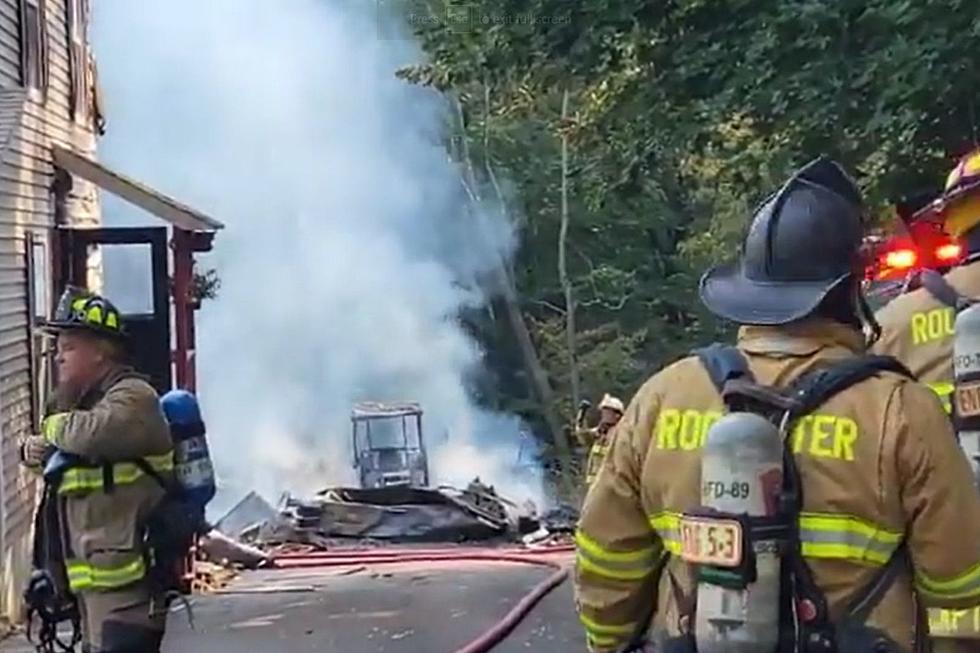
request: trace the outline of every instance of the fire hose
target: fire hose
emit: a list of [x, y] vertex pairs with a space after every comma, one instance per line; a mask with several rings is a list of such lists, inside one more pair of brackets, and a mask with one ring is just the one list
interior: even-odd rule
[[569, 576], [568, 568], [554, 561], [546, 559], [544, 555], [573, 551], [573, 546], [554, 546], [527, 550], [470, 549], [457, 551], [442, 549], [387, 551], [359, 551], [352, 552], [334, 551], [279, 555], [273, 560], [275, 568], [290, 569], [362, 565], [393, 564], [417, 562], [456, 562], [465, 561], [504, 562], [548, 567], [555, 570], [553, 574], [537, 585], [514, 605], [508, 613], [489, 629], [453, 653], [487, 653], [504, 640], [544, 597], [564, 582]]

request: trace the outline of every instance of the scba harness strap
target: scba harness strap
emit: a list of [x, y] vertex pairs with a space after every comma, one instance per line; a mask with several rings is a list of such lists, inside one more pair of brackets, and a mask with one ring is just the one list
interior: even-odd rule
[[977, 301], [963, 295], [951, 285], [945, 277], [933, 270], [923, 269], [916, 273], [918, 281], [935, 300], [956, 311], [963, 310]]
[[[835, 395], [864, 380], [884, 372], [890, 372], [914, 378], [906, 368], [892, 357], [870, 356], [849, 359], [804, 375], [784, 389], [757, 384], [743, 355], [734, 347], [715, 344], [695, 351], [730, 411], [748, 411], [761, 415], [780, 427], [783, 437], [783, 485], [777, 514], [769, 518], [714, 514], [739, 520], [746, 534], [744, 550], [750, 552], [748, 564], [734, 570], [701, 566], [698, 571], [699, 581], [739, 590], [754, 581], [753, 541], [776, 541], [784, 553], [780, 589], [780, 653], [866, 653], [899, 650], [884, 634], [866, 625], [867, 618], [909, 563], [904, 544], [898, 547], [872, 581], [858, 592], [839, 620], [831, 621], [826, 598], [815, 582], [803, 555], [799, 531], [799, 517], [803, 507], [802, 484], [799, 470], [786, 438], [794, 422], [812, 412]], [[695, 638], [689, 633], [678, 638], [660, 638], [655, 650], [673, 653], [697, 653]], [[687, 605], [688, 622], [694, 624], [692, 597], [679, 597], [679, 606]], [[926, 638], [917, 635], [917, 646], [921, 647]]]

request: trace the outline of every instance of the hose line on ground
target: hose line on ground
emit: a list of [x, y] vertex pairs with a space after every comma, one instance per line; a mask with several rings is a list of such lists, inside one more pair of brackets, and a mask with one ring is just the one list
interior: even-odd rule
[[528, 550], [501, 550], [487, 549], [465, 550], [439, 549], [390, 551], [330, 551], [279, 555], [273, 561], [274, 567], [284, 569], [335, 567], [358, 565], [363, 566], [420, 562], [454, 562], [465, 561], [504, 562], [548, 567], [556, 570], [553, 574], [537, 585], [517, 602], [507, 614], [481, 635], [452, 653], [488, 653], [510, 634], [545, 596], [558, 587], [569, 577], [568, 567], [545, 558], [541, 554], [565, 553], [574, 550], [573, 546], [555, 546]]

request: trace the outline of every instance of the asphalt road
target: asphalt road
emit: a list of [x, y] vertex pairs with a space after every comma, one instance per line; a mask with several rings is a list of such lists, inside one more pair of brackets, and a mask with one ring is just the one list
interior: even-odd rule
[[[548, 568], [476, 563], [421, 566], [417, 565], [357, 570], [285, 570], [254, 572], [243, 577], [227, 589], [228, 593], [194, 598], [195, 630], [190, 629], [185, 611], [178, 609], [170, 618], [163, 653], [452, 653], [495, 624], [520, 598], [552, 572]], [[494, 653], [542, 652], [585, 653], [581, 627], [574, 614], [571, 585], [568, 581], [547, 596]], [[12, 641], [0, 646], [1, 653], [28, 653], [31, 649]]]

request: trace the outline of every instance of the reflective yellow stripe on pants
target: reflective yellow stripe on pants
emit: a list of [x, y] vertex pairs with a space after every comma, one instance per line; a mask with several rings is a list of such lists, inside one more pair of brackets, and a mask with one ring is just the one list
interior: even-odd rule
[[109, 591], [129, 585], [142, 579], [146, 572], [145, 563], [142, 556], [135, 556], [130, 561], [111, 567], [98, 567], [81, 560], [70, 560], [66, 562], [66, 569], [70, 588], [73, 592], [88, 591]]
[[[802, 552], [805, 557], [817, 559], [839, 559], [865, 564], [884, 565], [901, 542], [902, 533], [885, 529], [874, 523], [848, 515], [803, 512], [799, 518], [799, 530]], [[665, 511], [649, 516], [649, 523], [660, 535], [666, 549], [676, 556], [681, 552], [680, 513]]]
[[594, 651], [596, 647], [611, 648], [626, 642], [636, 628], [636, 623], [614, 625], [610, 624], [601, 624], [589, 618], [585, 614], [580, 614], [580, 620], [585, 628], [589, 650]]
[[[86, 466], [84, 467], [73, 467], [65, 472], [58, 490], [59, 494], [80, 494], [103, 489], [104, 479], [103, 468], [99, 466], [94, 467]], [[146, 474], [134, 463], [125, 462], [113, 464], [113, 482], [117, 485], [133, 484]], [[161, 474], [170, 472], [174, 469], [173, 452], [155, 456], [151, 456], [144, 458], [150, 467]]]

